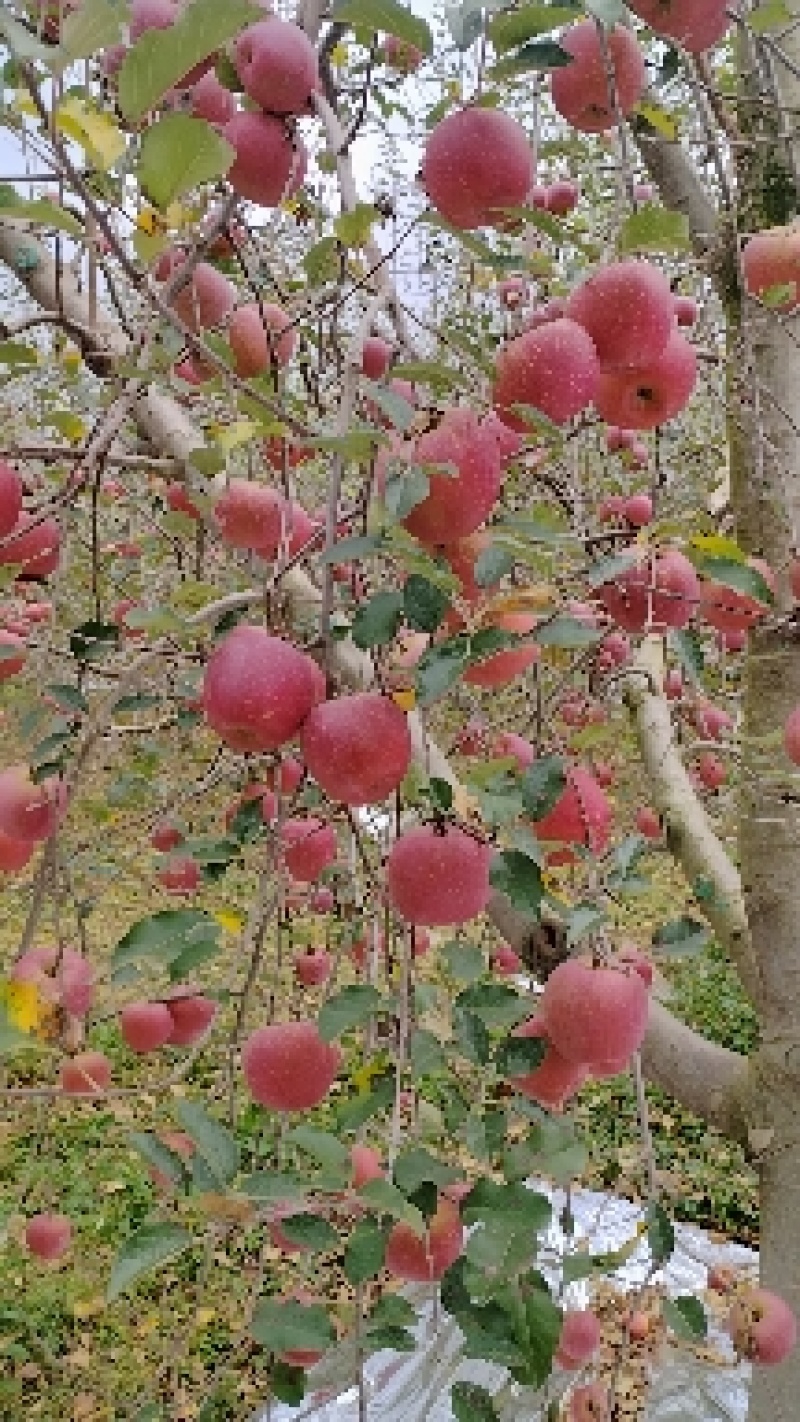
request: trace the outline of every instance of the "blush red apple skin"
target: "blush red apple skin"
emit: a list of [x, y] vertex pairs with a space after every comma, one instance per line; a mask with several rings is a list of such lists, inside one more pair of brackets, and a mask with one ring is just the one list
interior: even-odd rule
[[269, 1025], [257, 1030], [247, 1039], [242, 1054], [242, 1068], [250, 1094], [260, 1104], [278, 1111], [304, 1111], [318, 1105], [328, 1093], [340, 1067], [342, 1056], [340, 1047], [322, 1041], [315, 1021], [293, 1021]]
[[615, 127], [617, 122], [617, 106], [623, 116], [628, 114], [638, 102], [645, 87], [646, 75], [644, 56], [633, 34], [618, 24], [607, 34], [607, 46], [614, 73], [616, 106], [613, 101], [608, 80], [605, 55], [599, 37], [598, 28], [593, 19], [588, 19], [562, 32], [558, 43], [574, 57], [571, 63], [551, 71], [551, 93], [555, 108], [572, 126], [582, 132], [593, 133], [605, 132]]
[[602, 266], [586, 277], [572, 293], [567, 303], [566, 316], [584, 327], [594, 344], [599, 362], [604, 369], [645, 364], [664, 351], [674, 328], [674, 302], [669, 282], [660, 269], [645, 261], [630, 259]]
[[467, 230], [490, 224], [501, 215], [501, 208], [523, 206], [534, 181], [535, 165], [533, 149], [523, 128], [512, 118], [498, 109], [471, 107], [449, 114], [436, 125], [428, 139], [422, 164], [421, 181], [434, 208], [453, 226]]
[[570, 959], [557, 967], [548, 979], [540, 1001], [541, 1014], [549, 1039], [559, 1053], [569, 1061], [584, 1065], [589, 1073], [595, 1076], [611, 1075], [623, 1069], [632, 1055], [641, 1046], [647, 1026], [649, 1002], [647, 989], [639, 974], [614, 967], [596, 967], [584, 960]]
[[301, 746], [308, 770], [330, 799], [354, 806], [380, 803], [398, 788], [408, 769], [411, 757], [411, 738], [406, 716], [389, 698], [376, 693], [364, 692], [323, 702], [314, 707], [304, 724], [301, 735]]
[[88, 1051], [67, 1059], [62, 1063], [60, 1071], [60, 1084], [62, 1092], [67, 1095], [88, 1096], [100, 1094], [109, 1088], [111, 1080], [111, 1065], [105, 1054], [95, 1051]]
[[236, 41], [234, 49], [234, 64], [247, 94], [261, 108], [275, 114], [299, 114], [308, 108], [311, 96], [319, 81], [319, 73], [316, 49], [304, 31], [297, 25], [273, 15], [246, 28]]
[[206, 721], [229, 746], [238, 751], [276, 751], [297, 733], [314, 704], [317, 686], [310, 659], [290, 643], [273, 636], [260, 627], [240, 623], [220, 641], [208, 661], [203, 684], [203, 708]]
[[469, 921], [479, 915], [487, 905], [490, 890], [489, 873], [491, 850], [458, 828], [446, 828], [443, 833], [434, 828], [420, 826], [406, 832], [392, 845], [387, 864], [387, 885], [390, 901], [398, 913], [409, 923], [430, 927], [453, 925]]
[[62, 1214], [47, 1212], [32, 1217], [28, 1220], [25, 1230], [25, 1241], [30, 1252], [36, 1257], [48, 1262], [58, 1259], [69, 1249], [72, 1233], [72, 1226], [70, 1220]]
[[530, 428], [524, 418], [513, 410], [515, 405], [529, 405], [557, 423], [564, 423], [589, 406], [595, 397], [601, 376], [600, 367], [594, 344], [583, 326], [565, 316], [526, 332], [501, 348], [496, 358], [493, 403], [497, 414], [513, 430], [524, 433]]
[[445, 412], [438, 426], [418, 439], [408, 453], [414, 463], [421, 465], [450, 464], [455, 466], [455, 475], [439, 474], [428, 469], [429, 493], [403, 520], [405, 528], [423, 543], [431, 545], [450, 544], [475, 532], [494, 508], [502, 483], [502, 465], [497, 439], [480, 422], [474, 412], [465, 408], [451, 408]]
[[266, 208], [276, 207], [283, 198], [291, 196], [303, 185], [307, 162], [307, 153], [299, 138], [288, 136], [284, 122], [274, 115], [251, 111], [241, 111], [235, 115], [223, 130], [223, 135], [236, 152], [235, 160], [226, 177], [236, 194]]

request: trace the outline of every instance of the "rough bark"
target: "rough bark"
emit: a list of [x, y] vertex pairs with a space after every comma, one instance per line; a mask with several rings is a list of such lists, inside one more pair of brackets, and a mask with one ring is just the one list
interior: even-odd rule
[[703, 881], [703, 912], [721, 944], [728, 950], [753, 1003], [757, 1006], [760, 994], [760, 974], [753, 954], [748, 919], [739, 874], [714, 830], [711, 820], [697, 795], [673, 739], [670, 706], [659, 690], [663, 681], [664, 659], [662, 640], [653, 636], [643, 642], [627, 682], [626, 697], [634, 717], [640, 749], [654, 804], [664, 819], [668, 847], [682, 868], [690, 885]]
[[[788, 714], [800, 701], [800, 649], [794, 618], [778, 617], [751, 638], [744, 696], [742, 781], [739, 832], [741, 874], [761, 988], [762, 1048], [752, 1066], [753, 1118], [761, 1145], [761, 1271], [764, 1282], [785, 1297], [800, 1316], [800, 949], [798, 945], [797, 886], [800, 879], [800, 829], [798, 785], [779, 741]], [[763, 311], [747, 301], [729, 310], [731, 352], [744, 376], [730, 391], [732, 506], [739, 540], [748, 551], [762, 555], [774, 570], [783, 570], [800, 535], [800, 435], [797, 422], [797, 399], [800, 388], [800, 320]], [[787, 7], [795, 26], [782, 33], [778, 50], [741, 32], [739, 50], [740, 99], [739, 128], [750, 143], [737, 151], [740, 202], [745, 232], [786, 222], [797, 211], [797, 113], [800, 102], [800, 0], [791, 0]], [[788, 1422], [797, 1417], [800, 1392], [800, 1349], [783, 1366], [755, 1369], [749, 1422]], [[778, 596], [779, 608], [789, 602], [782, 584]]]

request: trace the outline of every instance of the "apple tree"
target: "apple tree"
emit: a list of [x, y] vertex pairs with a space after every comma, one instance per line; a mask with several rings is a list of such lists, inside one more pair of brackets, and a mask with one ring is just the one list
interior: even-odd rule
[[[284, 1272], [261, 1267], [247, 1322], [274, 1396], [299, 1403], [309, 1367], [339, 1338], [350, 1338], [364, 1417], [363, 1359], [378, 1348], [412, 1349], [411, 1310], [387, 1279], [437, 1287], [472, 1356], [500, 1365], [543, 1417], [598, 1422], [618, 1416], [615, 1374], [599, 1362], [600, 1322], [563, 1289], [614, 1264], [566, 1248], [555, 1283], [536, 1264], [553, 1203], [522, 1183], [535, 1174], [563, 1185], [581, 1172], [582, 1149], [568, 1106], [586, 1082], [631, 1072], [637, 1091], [652, 1262], [664, 1264], [674, 1238], [649, 1139], [647, 1081], [747, 1148], [761, 1173], [761, 1283], [725, 1280], [732, 1347], [754, 1363], [751, 1422], [796, 1416], [800, 1289], [797, 946], [800, 535], [798, 139], [800, 16], [797, 0], [657, 0], [451, 5], [428, 19], [393, 0], [303, 0], [292, 16], [251, 0], [20, 0], [0, 13], [7, 173], [0, 185], [0, 260], [3, 264], [0, 669], [5, 707], [0, 785], [0, 871], [22, 915], [7, 948], [0, 1026], [9, 1093], [88, 1111], [134, 1075], [155, 1105], [131, 1140], [154, 1180], [151, 1213], [120, 1242], [108, 1285], [111, 1300], [202, 1242], [194, 1202], [212, 1199], [223, 1229], [251, 1228], [286, 1257]], [[749, 1059], [704, 1039], [661, 1001], [657, 957], [711, 933], [729, 957], [760, 1020], [760, 1043]], [[629, 940], [629, 906], [656, 854], [683, 874], [686, 912], [656, 927], [653, 946]], [[82, 1246], [54, 1191], [29, 1208], [24, 1245], [45, 1262]], [[460, 1421], [498, 1416], [489, 1390], [456, 1384], [452, 1408]], [[131, 922], [108, 926], [102, 885], [110, 874], [132, 888]], [[676, 1331], [705, 1334], [700, 1301], [681, 1298], [665, 1318]]]

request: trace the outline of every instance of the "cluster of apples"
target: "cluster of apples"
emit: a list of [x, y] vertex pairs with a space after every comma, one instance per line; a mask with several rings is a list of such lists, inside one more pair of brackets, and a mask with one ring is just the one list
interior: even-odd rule
[[547, 980], [536, 1015], [514, 1030], [518, 1037], [540, 1039], [546, 1047], [543, 1058], [530, 1074], [512, 1080], [516, 1089], [549, 1110], [559, 1111], [588, 1079], [614, 1076], [626, 1069], [633, 1054], [640, 1048], [646, 1031], [649, 1005], [648, 989], [652, 979], [652, 965], [640, 954], [631, 952], [604, 966], [581, 959], [571, 959], [559, 965]]

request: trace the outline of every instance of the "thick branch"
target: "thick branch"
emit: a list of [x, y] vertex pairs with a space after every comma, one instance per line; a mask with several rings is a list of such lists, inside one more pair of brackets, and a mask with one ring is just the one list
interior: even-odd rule
[[701, 879], [710, 891], [703, 899], [703, 911], [716, 936], [730, 954], [740, 974], [744, 987], [755, 1004], [760, 999], [760, 981], [753, 956], [750, 931], [740, 876], [716, 834], [708, 816], [693, 787], [674, 740], [669, 704], [655, 689], [662, 685], [664, 666], [662, 643], [652, 636], [644, 641], [627, 681], [626, 698], [634, 718], [640, 749], [655, 805], [665, 821], [668, 846], [692, 885]]
[[688, 221], [693, 244], [700, 254], [708, 252], [718, 239], [719, 219], [717, 210], [708, 193], [707, 185], [680, 143], [672, 142], [649, 132], [646, 124], [642, 120], [634, 126], [637, 143], [643, 161], [664, 205], [685, 215]]

